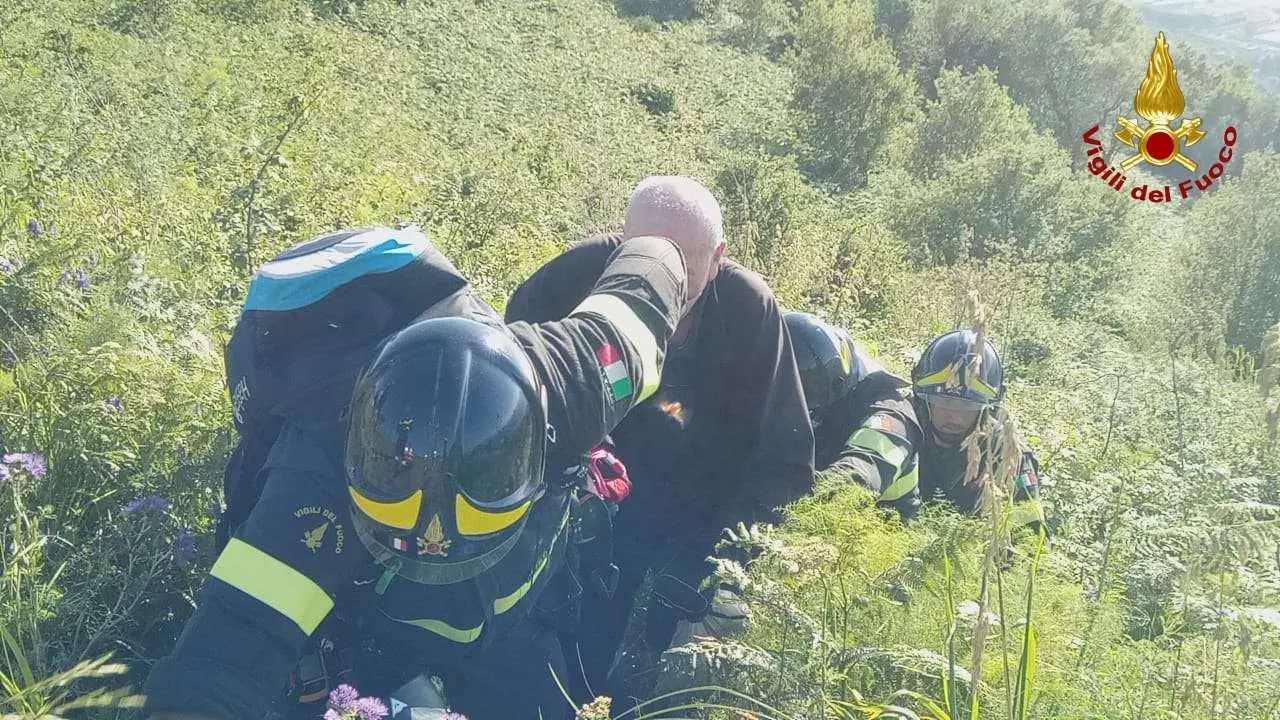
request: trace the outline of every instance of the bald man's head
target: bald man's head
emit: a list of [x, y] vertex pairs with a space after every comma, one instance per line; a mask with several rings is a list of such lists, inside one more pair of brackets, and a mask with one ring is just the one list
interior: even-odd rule
[[708, 189], [692, 178], [680, 176], [652, 176], [639, 183], [632, 194], [626, 211], [623, 233], [626, 238], [648, 235], [670, 238], [682, 250], [688, 271], [688, 297], [691, 302], [698, 298], [717, 269], [725, 246], [722, 213], [718, 202]]

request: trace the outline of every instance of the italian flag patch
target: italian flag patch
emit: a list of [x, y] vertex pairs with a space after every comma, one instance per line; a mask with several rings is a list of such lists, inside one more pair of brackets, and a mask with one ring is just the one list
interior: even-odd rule
[[596, 349], [596, 356], [605, 378], [605, 383], [609, 386], [613, 402], [618, 402], [631, 396], [633, 389], [631, 380], [620, 354], [612, 344], [607, 344]]
[[399, 538], [392, 538], [392, 546], [394, 550], [401, 551], [406, 551], [409, 547], [408, 543], [405, 539]]
[[876, 414], [871, 417], [868, 426], [879, 431], [890, 432], [894, 431], [894, 424], [891, 418], [882, 414]]

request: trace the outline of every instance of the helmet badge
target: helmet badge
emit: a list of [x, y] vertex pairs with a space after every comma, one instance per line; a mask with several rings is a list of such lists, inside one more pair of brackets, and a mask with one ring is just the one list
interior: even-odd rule
[[432, 518], [423, 536], [417, 539], [418, 555], [429, 555], [445, 557], [448, 553], [448, 549], [451, 544], [450, 540], [445, 539], [439, 515], [435, 514]]

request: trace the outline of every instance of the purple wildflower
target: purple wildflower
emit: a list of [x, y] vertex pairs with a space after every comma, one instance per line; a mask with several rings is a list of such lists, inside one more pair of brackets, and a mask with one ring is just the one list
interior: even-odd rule
[[27, 224], [26, 228], [29, 234], [33, 237], [40, 237], [43, 233], [43, 228], [41, 222], [37, 219], [31, 219]]
[[331, 708], [325, 711], [325, 713], [323, 716], [323, 720], [343, 720], [342, 716], [336, 711]]
[[192, 530], [184, 527], [180, 529], [174, 547], [174, 556], [180, 566], [185, 568], [194, 561], [196, 553], [195, 536]]
[[124, 507], [123, 513], [127, 515], [131, 515], [143, 509], [154, 509], [160, 512], [165, 512], [169, 507], [169, 502], [157, 494], [152, 494], [147, 496], [134, 499]]
[[13, 349], [6, 344], [3, 349], [3, 353], [0, 356], [0, 367], [7, 369], [12, 369], [18, 364], [18, 358]]
[[388, 710], [385, 704], [379, 699], [375, 697], [366, 697], [358, 700], [356, 704], [356, 716], [362, 720], [383, 720], [388, 715]]
[[22, 469], [34, 479], [41, 479], [46, 475], [47, 469], [46, 460], [42, 454], [33, 452], [7, 453], [0, 459], [0, 463], [12, 469]]
[[330, 692], [327, 704], [329, 709], [341, 714], [350, 712], [356, 709], [357, 703], [359, 699], [359, 693], [353, 686], [346, 684], [341, 684]]
[[109, 410], [119, 413], [123, 413], [123, 406], [122, 401], [119, 396], [112, 396], [105, 403]]
[[81, 290], [87, 290], [91, 285], [91, 281], [87, 273], [86, 274], [83, 270], [77, 269], [75, 273], [76, 283], [77, 288]]

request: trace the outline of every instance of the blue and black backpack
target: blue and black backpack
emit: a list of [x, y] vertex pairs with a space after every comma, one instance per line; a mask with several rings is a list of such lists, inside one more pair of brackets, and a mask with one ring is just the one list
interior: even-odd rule
[[338, 411], [348, 402], [355, 380], [383, 340], [441, 301], [467, 288], [467, 281], [416, 225], [376, 226], [332, 232], [296, 245], [264, 264], [253, 276], [239, 319], [225, 352], [226, 379], [239, 440], [226, 465], [224, 475], [225, 508], [218, 522], [215, 551], [220, 552], [257, 502], [264, 486], [261, 472], [286, 418]]

